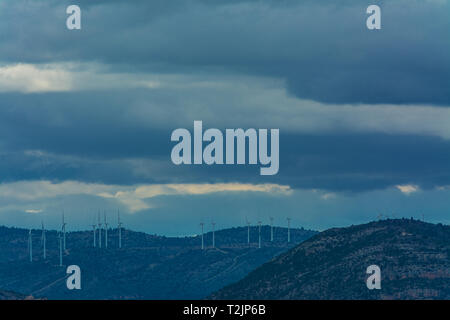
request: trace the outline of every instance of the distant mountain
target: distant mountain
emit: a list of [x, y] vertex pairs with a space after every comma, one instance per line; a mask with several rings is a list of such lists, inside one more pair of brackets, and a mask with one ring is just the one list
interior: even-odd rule
[[[255, 270], [243, 279], [215, 293], [211, 297], [215, 299], [450, 299], [450, 226], [436, 225], [407, 219], [378, 221], [362, 225], [328, 230], [313, 237]], [[366, 284], [366, 268], [374, 263], [381, 268], [381, 290], [368, 290]]]
[[41, 236], [41, 230], [33, 230], [33, 263], [29, 262], [28, 243], [28, 230], [23, 229], [0, 227], [0, 288], [29, 294], [37, 298], [44, 297], [50, 299], [200, 299], [225, 286], [241, 279], [252, 270], [317, 233], [313, 231], [301, 229], [291, 229], [291, 243], [287, 244], [287, 228], [274, 228], [274, 241], [270, 243], [270, 226], [262, 226], [262, 249], [257, 249], [258, 233], [257, 227], [253, 226], [251, 230], [251, 244], [247, 245], [247, 227], [242, 227], [215, 231], [216, 248], [211, 248], [212, 240], [212, 233], [204, 234], [205, 250], [201, 250], [201, 236], [179, 238], [163, 237], [122, 229], [123, 241], [123, 249], [118, 249], [118, 229], [109, 229], [108, 248], [93, 248], [93, 231], [67, 233], [67, 248], [63, 258], [64, 266], [75, 264], [81, 268], [81, 290], [68, 290], [66, 286], [66, 267], [59, 267], [59, 251], [57, 234], [54, 230], [46, 232], [47, 244], [47, 260], [43, 259]]

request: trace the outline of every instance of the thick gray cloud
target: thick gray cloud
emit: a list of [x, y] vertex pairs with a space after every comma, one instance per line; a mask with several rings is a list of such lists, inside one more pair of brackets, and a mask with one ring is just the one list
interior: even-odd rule
[[[260, 177], [257, 166], [174, 166], [170, 159], [170, 152], [173, 145], [170, 141], [171, 131], [180, 126], [191, 130], [195, 119], [205, 119], [205, 127], [217, 126], [221, 128], [232, 127], [260, 127], [264, 113], [247, 114], [246, 110], [239, 110], [247, 96], [239, 97], [235, 106], [230, 99], [227, 107], [219, 103], [195, 109], [196, 104], [208, 95], [189, 95], [183, 90], [126, 90], [107, 94], [102, 91], [26, 94], [12, 93], [0, 95], [4, 104], [0, 111], [1, 152], [0, 173], [4, 181], [43, 179], [58, 180], [75, 180], [110, 184], [214, 182], [266, 182], [287, 184], [293, 187], [309, 189], [314, 188], [335, 191], [359, 191], [384, 188], [399, 184], [415, 184], [428, 188], [450, 184], [450, 141], [437, 136], [416, 133], [384, 132], [385, 128], [381, 127], [378, 132], [365, 131], [359, 132], [358, 128], [327, 127], [323, 130], [304, 132], [288, 123], [281, 127], [280, 146], [280, 173], [273, 177]], [[193, 109], [178, 100], [177, 95], [193, 101]], [[233, 120], [237, 117], [246, 117], [245, 123]], [[292, 115], [278, 110], [279, 117]], [[330, 123], [344, 119], [338, 117]], [[272, 117], [277, 114], [275, 105]]]
[[200, 73], [236, 72], [285, 78], [290, 92], [298, 97], [332, 103], [389, 103], [400, 104], [409, 103], [432, 104], [446, 106], [450, 105], [450, 23], [448, 16], [450, 5], [449, 1], [414, 1], [398, 0], [381, 2], [382, 12], [382, 30], [369, 32], [365, 26], [367, 4], [356, 1], [333, 2], [295, 1], [192, 1], [188, 0], [162, 1], [78, 1], [83, 10], [83, 31], [70, 32], [65, 29], [65, 7], [69, 1], [4, 1], [0, 15], [0, 36], [3, 40], [0, 61], [13, 62], [100, 61], [118, 70], [173, 72], [173, 70]]
[[[361, 191], [386, 188], [394, 185], [414, 183], [426, 188], [450, 184], [450, 153], [449, 110], [435, 107], [391, 106], [332, 106], [289, 98], [276, 80], [228, 76], [218, 77], [184, 76], [180, 75], [137, 77], [145, 83], [157, 78], [156, 87], [117, 88], [117, 78], [133, 84], [129, 74], [105, 76], [105, 87], [112, 84], [113, 89], [79, 90], [56, 92], [20, 93], [1, 93], [0, 124], [0, 171], [3, 181], [46, 179], [58, 181], [73, 180], [111, 184], [215, 182], [266, 182], [287, 184], [293, 187], [309, 189], [314, 188], [335, 191]], [[174, 166], [170, 159], [171, 148], [170, 133], [179, 126], [192, 131], [193, 120], [203, 120], [205, 128], [281, 128], [280, 173], [273, 177], [260, 177], [257, 166]], [[90, 81], [95, 88], [99, 75], [89, 73], [82, 81]]]

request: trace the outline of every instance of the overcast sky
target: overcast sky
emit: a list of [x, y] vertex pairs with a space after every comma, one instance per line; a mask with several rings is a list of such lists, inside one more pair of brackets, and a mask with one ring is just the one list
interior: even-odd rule
[[[0, 6], [0, 224], [38, 228], [42, 218], [50, 228], [58, 228], [63, 208], [71, 230], [88, 228], [99, 210], [106, 210], [112, 222], [119, 208], [126, 227], [158, 234], [180, 235], [197, 233], [199, 221], [216, 221], [219, 227], [243, 225], [246, 217], [255, 224], [259, 219], [267, 223], [271, 215], [279, 225], [286, 225], [286, 217], [292, 217], [293, 225], [317, 229], [367, 222], [382, 214], [399, 217], [421, 217], [434, 222], [450, 223], [450, 0], [403, 0], [375, 1], [382, 8], [382, 30], [370, 31], [366, 28], [366, 8], [374, 1], [250, 0], [132, 0], [3, 0]], [[171, 148], [170, 133], [177, 128], [193, 129], [193, 120], [202, 120], [204, 128], [280, 128], [280, 170], [276, 176], [259, 176], [259, 166], [175, 166], [170, 159]], [[77, 3], [82, 9], [82, 30], [69, 31], [66, 27], [66, 6]]]

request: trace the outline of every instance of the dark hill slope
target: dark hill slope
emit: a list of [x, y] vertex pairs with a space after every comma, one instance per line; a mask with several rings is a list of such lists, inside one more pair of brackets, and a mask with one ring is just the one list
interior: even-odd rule
[[34, 298], [30, 296], [26, 296], [22, 294], [14, 293], [16, 292], [6, 291], [0, 290], [0, 300], [30, 300]]
[[[216, 299], [450, 299], [450, 226], [436, 225], [412, 220], [402, 219], [400, 220], [387, 220], [345, 228], [327, 230], [313, 237], [252, 272], [242, 280], [223, 289], [211, 296]], [[366, 268], [374, 263], [381, 268], [382, 290], [368, 290], [366, 286]]]

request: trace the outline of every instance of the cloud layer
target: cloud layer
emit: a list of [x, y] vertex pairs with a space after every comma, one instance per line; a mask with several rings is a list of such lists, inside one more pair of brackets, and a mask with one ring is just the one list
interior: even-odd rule
[[281, 1], [194, 1], [190, 0], [166, 1], [79, 1], [83, 11], [83, 31], [71, 32], [65, 29], [65, 8], [70, 1], [41, 0], [33, 2], [19, 0], [3, 3], [0, 13], [0, 36], [3, 40], [0, 61], [11, 62], [99, 61], [117, 70], [154, 71], [172, 72], [181, 70], [206, 73], [224, 71], [281, 78], [286, 80], [288, 90], [297, 97], [329, 103], [408, 104], [431, 104], [445, 106], [450, 105], [450, 45], [447, 40], [450, 36], [449, 1], [394, 0], [382, 2], [382, 30], [370, 33], [365, 27], [366, 5], [358, 1], [323, 2], [285, 0]]
[[[397, 209], [407, 199], [416, 206], [430, 207], [435, 217], [440, 217], [450, 179], [450, 1], [403, 0], [379, 1], [382, 11], [382, 30], [371, 32], [365, 26], [367, 4], [354, 0], [334, 1], [290, 0], [153, 0], [78, 0], [83, 16], [82, 31], [68, 31], [65, 27], [67, 0], [0, 1], [0, 183], [0, 221], [24, 222], [58, 213], [65, 207], [88, 219], [87, 210], [80, 212], [79, 203], [95, 211], [99, 208], [118, 208], [131, 213], [134, 225], [174, 221], [187, 209], [198, 219], [209, 215], [210, 208], [218, 208], [216, 217], [226, 223], [235, 222], [247, 214], [256, 218], [254, 203], [261, 203], [280, 215], [309, 211], [302, 222], [318, 223], [328, 216], [329, 223], [354, 222], [372, 216], [372, 212], [359, 216], [352, 205], [370, 208], [382, 199], [391, 199]], [[180, 127], [192, 130], [193, 120], [202, 120], [206, 128], [280, 128], [280, 172], [275, 177], [261, 177], [256, 166], [174, 166], [170, 160], [170, 132]]]

